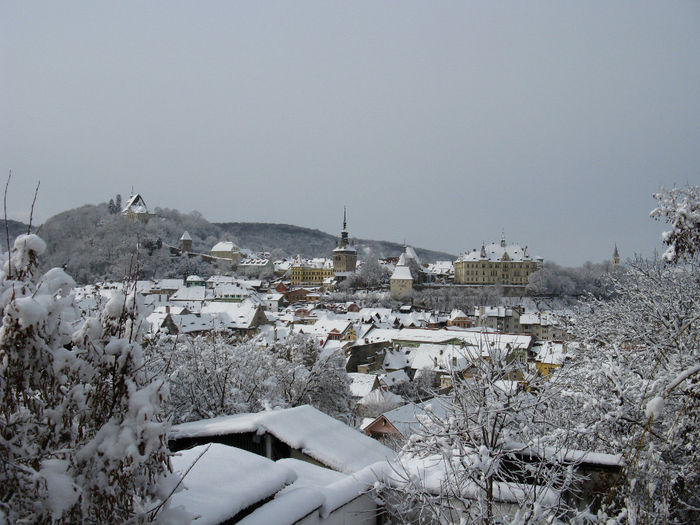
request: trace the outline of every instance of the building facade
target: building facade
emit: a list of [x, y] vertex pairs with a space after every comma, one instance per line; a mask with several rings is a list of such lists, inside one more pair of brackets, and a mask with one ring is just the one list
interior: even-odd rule
[[541, 257], [532, 258], [527, 251], [527, 247], [522, 247], [515, 244], [507, 245], [503, 235], [499, 243], [482, 244], [481, 250], [476, 250], [462, 255], [454, 262], [455, 277], [453, 281], [457, 284], [486, 285], [500, 284], [507, 285], [527, 285], [530, 274], [541, 268], [543, 261]]
[[327, 260], [325, 263], [315, 264], [312, 262], [303, 264], [293, 265], [291, 269], [291, 274], [290, 278], [292, 286], [314, 285], [321, 286], [325, 280], [334, 276], [334, 271]]

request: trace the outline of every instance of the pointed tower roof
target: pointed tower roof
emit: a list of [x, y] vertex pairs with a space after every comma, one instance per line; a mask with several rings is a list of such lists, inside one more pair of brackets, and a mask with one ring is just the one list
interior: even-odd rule
[[348, 233], [347, 228], [347, 213], [346, 206], [344, 206], [343, 217], [343, 228], [341, 232], [341, 238], [334, 251], [348, 251], [352, 252], [356, 251], [354, 247], [350, 245]]
[[193, 240], [188, 232], [189, 231], [184, 231], [180, 239], [181, 241], [184, 240]]

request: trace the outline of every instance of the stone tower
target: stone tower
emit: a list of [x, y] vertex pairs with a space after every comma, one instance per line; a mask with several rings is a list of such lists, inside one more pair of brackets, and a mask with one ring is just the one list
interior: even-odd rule
[[355, 247], [349, 243], [347, 226], [346, 210], [344, 206], [343, 228], [340, 241], [333, 251], [333, 268], [335, 274], [342, 274], [355, 271], [357, 260], [357, 253]]
[[179, 246], [181, 252], [190, 252], [192, 249], [192, 239], [189, 233], [185, 231], [179, 240]]
[[616, 266], [620, 264], [620, 257], [616, 243], [614, 249], [614, 250], [612, 258], [612, 262], [613, 266]]

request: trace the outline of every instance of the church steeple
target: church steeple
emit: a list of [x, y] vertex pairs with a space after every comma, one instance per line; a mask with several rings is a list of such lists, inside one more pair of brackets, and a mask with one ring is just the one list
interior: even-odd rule
[[347, 219], [346, 207], [344, 205], [343, 220], [343, 228], [341, 232], [340, 248], [344, 248], [347, 247], [348, 243]]
[[616, 243], [615, 242], [614, 250], [612, 258], [612, 263], [615, 267], [616, 266], [620, 264], [620, 257]]
[[347, 227], [347, 211], [344, 205], [343, 216], [343, 228], [341, 232], [341, 237], [339, 242], [334, 250], [333, 259], [334, 269], [336, 273], [354, 272], [356, 267], [357, 257], [355, 247], [350, 245]]

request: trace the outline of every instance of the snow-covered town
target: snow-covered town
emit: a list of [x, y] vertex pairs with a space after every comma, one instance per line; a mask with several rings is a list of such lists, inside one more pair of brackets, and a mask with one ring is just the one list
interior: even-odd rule
[[700, 2], [585, 1], [581, 2], [278, 1], [230, 2], [3, 0], [0, 4], [0, 166], [3, 188], [0, 240], [0, 525], [232, 525], [696, 525], [700, 523], [700, 184]]
[[[194, 253], [189, 232], [162, 253], [173, 259], [203, 258], [223, 271], [213, 275], [98, 282], [79, 286], [62, 268], [36, 271], [48, 245], [36, 234], [20, 234], [4, 257], [2, 346], [4, 490], [9, 490], [1, 516], [11, 522], [27, 514], [38, 520], [81, 521], [87, 507], [98, 523], [132, 519], [170, 523], [461, 523], [490, 516], [496, 522], [596, 521], [609, 514], [608, 500], [619, 490], [636, 491], [618, 486], [633, 464], [638, 477], [675, 475], [674, 488], [694, 498], [694, 485], [675, 486], [679, 479], [693, 479], [695, 434], [691, 395], [698, 386], [697, 341], [697, 288], [697, 226], [676, 225], [667, 237], [666, 261], [685, 260], [673, 266], [638, 260], [621, 265], [617, 247], [599, 279], [612, 294], [557, 301], [561, 308], [544, 310], [542, 298], [518, 281], [526, 271], [531, 284], [543, 270], [541, 260], [531, 261], [525, 248], [500, 241], [453, 261], [424, 264], [406, 244], [396, 258], [359, 260], [345, 220], [331, 258], [306, 260], [298, 256], [275, 261], [225, 240], [214, 244], [209, 253]], [[445, 310], [421, 306], [420, 293], [460, 291], [469, 308]], [[657, 195], [659, 216], [676, 217], [678, 198], [697, 210], [696, 188]], [[136, 194], [115, 218], [125, 224], [157, 220]], [[651, 445], [686, 450], [688, 460], [669, 461], [655, 454]], [[496, 304], [475, 304], [482, 297], [498, 297]], [[246, 261], [268, 269], [253, 275]], [[663, 352], [665, 365], [659, 372], [656, 349]], [[455, 277], [454, 266], [466, 263], [461, 279]], [[366, 268], [379, 275], [368, 287]], [[658, 322], [670, 317], [672, 324], [660, 331]], [[507, 295], [481, 294], [485, 288]], [[495, 282], [464, 283], [468, 278]], [[34, 501], [31, 511], [20, 502]]]

